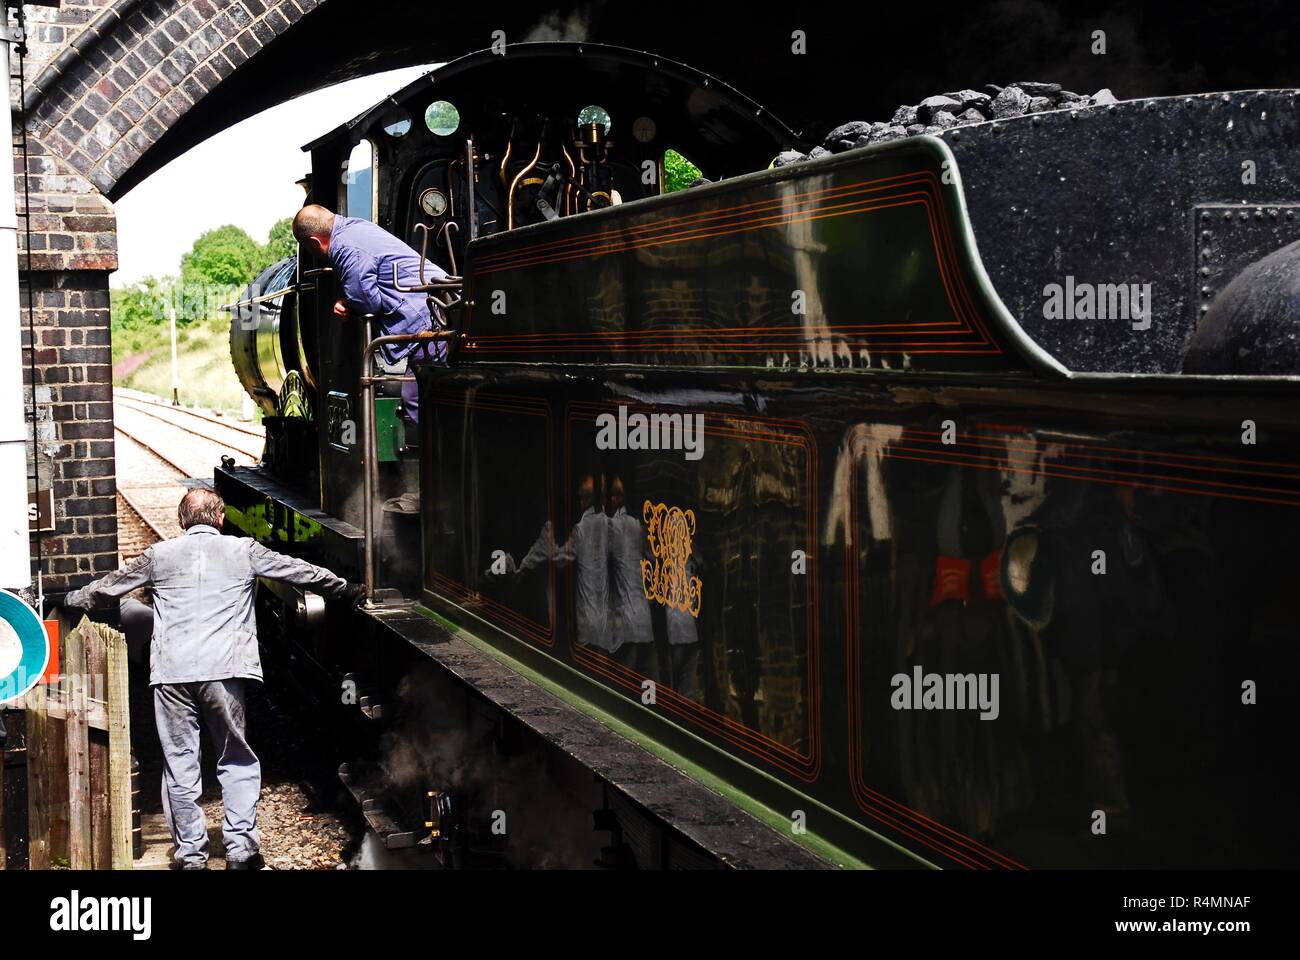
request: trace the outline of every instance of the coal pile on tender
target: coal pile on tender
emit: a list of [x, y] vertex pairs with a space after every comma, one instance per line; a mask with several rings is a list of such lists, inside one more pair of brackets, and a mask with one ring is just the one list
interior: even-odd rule
[[1020, 81], [1004, 86], [989, 84], [981, 91], [967, 89], [928, 97], [916, 105], [901, 105], [888, 122], [851, 121], [831, 129], [821, 144], [806, 154], [795, 151], [782, 151], [773, 165], [779, 167], [809, 159], [817, 159], [848, 150], [923, 134], [938, 135], [949, 129], [995, 120], [1009, 119], [1036, 113], [1110, 105], [1118, 100], [1108, 88], [1089, 96], [1062, 89], [1061, 84]]

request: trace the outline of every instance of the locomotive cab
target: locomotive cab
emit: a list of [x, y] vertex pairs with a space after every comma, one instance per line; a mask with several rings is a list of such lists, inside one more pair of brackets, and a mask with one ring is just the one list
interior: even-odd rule
[[[759, 169], [798, 139], [782, 122], [726, 84], [677, 62], [630, 50], [585, 43], [513, 43], [503, 56], [485, 50], [440, 67], [303, 148], [311, 157], [308, 200], [345, 215], [371, 220], [405, 241], [454, 280], [429, 292], [432, 313], [455, 331], [463, 306], [456, 285], [470, 243], [479, 238], [557, 221], [682, 189], [701, 176], [712, 181]], [[364, 400], [362, 356], [374, 335], [369, 318], [333, 316], [339, 287], [328, 265], [303, 252], [294, 278], [283, 262], [256, 280], [232, 318], [232, 352], [244, 387], [264, 409], [268, 438], [267, 470], [305, 496], [304, 505], [340, 522], [325, 537], [335, 547], [325, 553], [351, 577], [362, 578], [366, 561], [356, 547], [368, 520], [376, 531], [374, 584], [408, 597], [418, 593], [420, 544], [418, 526], [408, 520], [420, 482], [414, 427], [398, 415], [401, 380], [414, 370], [372, 371], [373, 403]], [[375, 471], [365, 478], [364, 417], [371, 415]], [[523, 318], [528, 305], [498, 298], [489, 309]], [[369, 499], [363, 478], [375, 486]]]

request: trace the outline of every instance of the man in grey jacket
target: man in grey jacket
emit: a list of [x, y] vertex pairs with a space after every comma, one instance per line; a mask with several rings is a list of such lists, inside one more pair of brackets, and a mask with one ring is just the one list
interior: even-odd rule
[[227, 869], [257, 869], [263, 866], [255, 814], [261, 786], [260, 763], [245, 739], [245, 681], [262, 679], [254, 610], [256, 584], [259, 577], [282, 581], [331, 596], [353, 599], [357, 589], [327, 570], [272, 551], [251, 539], [221, 536], [225, 504], [217, 493], [202, 488], [189, 491], [181, 500], [177, 516], [185, 535], [152, 545], [127, 566], [67, 595], [66, 605], [90, 608], [100, 599], [117, 598], [141, 586], [153, 585], [154, 607], [150, 676], [157, 729], [163, 750], [163, 806], [175, 846], [176, 869], [205, 869], [208, 857], [207, 827], [198, 800], [201, 790], [199, 723], [206, 726], [218, 756], [217, 767], [225, 813], [223, 829]]

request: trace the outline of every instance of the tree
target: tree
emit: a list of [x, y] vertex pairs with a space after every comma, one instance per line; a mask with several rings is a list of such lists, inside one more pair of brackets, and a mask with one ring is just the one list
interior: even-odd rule
[[298, 253], [298, 243], [292, 232], [292, 218], [287, 217], [278, 221], [271, 227], [266, 248], [265, 265], [270, 265]]
[[265, 250], [241, 228], [229, 224], [203, 233], [195, 242], [191, 250], [181, 257], [181, 277], [187, 286], [192, 283], [208, 284], [220, 286], [241, 286], [250, 282], [265, 264]]
[[121, 330], [141, 330], [166, 320], [168, 307], [172, 304], [172, 294], [176, 281], [171, 277], [160, 279], [150, 276], [128, 287], [111, 289], [111, 327], [114, 332]]

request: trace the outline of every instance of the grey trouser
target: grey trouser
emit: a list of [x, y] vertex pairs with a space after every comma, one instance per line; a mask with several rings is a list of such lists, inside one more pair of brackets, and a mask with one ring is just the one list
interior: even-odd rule
[[224, 809], [223, 835], [227, 862], [247, 859], [259, 852], [260, 840], [255, 821], [261, 782], [259, 761], [245, 739], [245, 682], [242, 678], [179, 684], [160, 684], [153, 686], [156, 724], [163, 754], [163, 807], [174, 844], [177, 863], [206, 862], [208, 855], [207, 827], [198, 800], [201, 792], [200, 721], [207, 727], [216, 755]]

